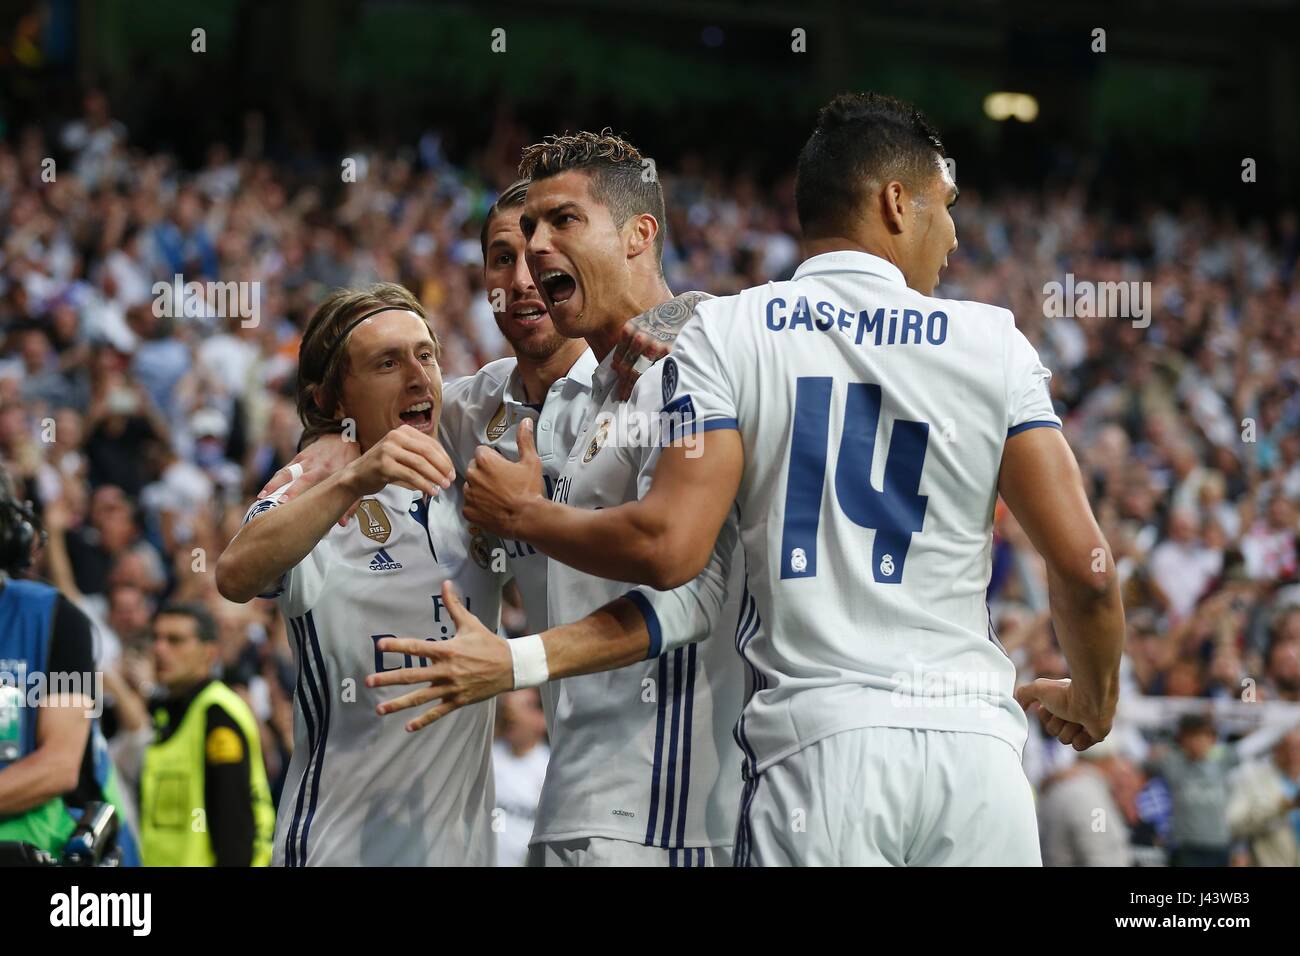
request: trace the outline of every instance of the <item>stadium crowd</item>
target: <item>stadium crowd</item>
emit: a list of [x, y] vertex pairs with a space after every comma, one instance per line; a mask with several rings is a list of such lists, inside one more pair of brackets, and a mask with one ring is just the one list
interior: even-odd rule
[[[201, 602], [217, 618], [223, 679], [247, 699], [259, 720], [272, 788], [278, 799], [292, 739], [293, 662], [284, 624], [269, 601], [232, 605], [217, 594], [212, 569], [255, 492], [296, 451], [295, 366], [300, 327], [329, 289], [379, 280], [402, 282], [424, 301], [442, 340], [444, 378], [462, 375], [507, 352], [482, 285], [479, 224], [527, 137], [518, 127], [501, 128], [480, 158], [460, 169], [447, 160], [434, 130], [404, 151], [303, 163], [239, 154], [217, 143], [197, 170], [136, 146], [101, 94], [88, 93], [82, 117], [0, 141], [0, 462], [42, 515], [50, 540], [35, 573], [53, 582], [93, 619], [108, 700], [104, 728], [121, 759], [149, 732], [144, 708], [153, 690], [151, 621], [164, 601]], [[994, 195], [965, 184], [955, 216], [960, 244], [936, 294], [1005, 305], [1053, 371], [1052, 391], [1122, 577], [1129, 629], [1120, 716], [1113, 738], [1083, 758], [1032, 731], [1025, 764], [1039, 792], [1046, 863], [1165, 862], [1211, 861], [1300, 865], [1300, 804], [1300, 733], [1281, 733], [1300, 724], [1300, 587], [1297, 583], [1297, 512], [1300, 502], [1300, 228], [1294, 211], [1246, 224], [1198, 202], [1131, 210], [1128, 219], [1091, 206], [1083, 182], [1067, 188]], [[664, 173], [669, 209], [665, 265], [670, 288], [724, 294], [790, 274], [799, 261], [791, 176], [771, 183], [726, 174], [689, 155]], [[1064, 660], [1052, 637], [1043, 567], [1008, 512], [997, 518], [989, 617], [1021, 677], [1064, 676]], [[1045, 286], [1070, 274], [1075, 282], [1143, 282], [1148, 315], [1053, 314]], [[502, 707], [499, 753], [513, 764], [544, 743], [532, 701]], [[1111, 846], [1068, 833], [1071, 801], [1112, 809]], [[186, 283], [257, 283], [239, 315], [185, 293]], [[1128, 700], [1204, 701], [1204, 707], [1126, 711]], [[1213, 702], [1232, 701], [1232, 721], [1216, 724]], [[1237, 705], [1266, 705], [1269, 720], [1251, 721]]]

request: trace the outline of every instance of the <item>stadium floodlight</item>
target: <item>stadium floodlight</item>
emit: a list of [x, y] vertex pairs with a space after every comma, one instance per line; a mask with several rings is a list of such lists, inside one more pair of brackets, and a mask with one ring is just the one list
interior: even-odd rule
[[1000, 122], [1013, 118], [1026, 123], [1032, 122], [1037, 118], [1039, 107], [1036, 98], [1028, 94], [1002, 91], [989, 94], [984, 101], [984, 112], [989, 118]]

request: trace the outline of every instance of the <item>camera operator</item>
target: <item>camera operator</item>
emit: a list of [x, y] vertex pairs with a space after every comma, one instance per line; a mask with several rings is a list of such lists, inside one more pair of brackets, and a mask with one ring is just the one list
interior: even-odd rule
[[[89, 802], [106, 801], [120, 810], [115, 772], [93, 714], [95, 668], [90, 620], [51, 585], [17, 577], [31, 562], [44, 537], [34, 511], [17, 500], [7, 474], [0, 470], [0, 841], [21, 841], [58, 856], [76, 827], [81, 812]], [[122, 820], [118, 840], [125, 865], [139, 862], [133, 840]]]

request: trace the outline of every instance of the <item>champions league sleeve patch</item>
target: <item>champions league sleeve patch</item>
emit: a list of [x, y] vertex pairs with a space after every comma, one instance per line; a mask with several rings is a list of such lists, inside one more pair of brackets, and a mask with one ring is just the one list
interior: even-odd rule
[[245, 525], [255, 517], [277, 506], [279, 502], [272, 498], [266, 498], [255, 503], [248, 513], [244, 520]]
[[662, 375], [662, 399], [664, 406], [669, 403], [676, 391], [679, 378], [677, 364], [671, 356], [665, 359]]

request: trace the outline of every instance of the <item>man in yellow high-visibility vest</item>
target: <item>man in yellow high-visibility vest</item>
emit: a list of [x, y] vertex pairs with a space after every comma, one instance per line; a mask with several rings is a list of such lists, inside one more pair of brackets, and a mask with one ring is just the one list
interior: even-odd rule
[[217, 658], [216, 627], [211, 616], [201, 605], [167, 605], [155, 618], [153, 654], [157, 679], [166, 689], [166, 697], [153, 706], [154, 740], [146, 750], [140, 780], [141, 852], [146, 866], [266, 866], [270, 861], [274, 811], [262, 756], [257, 721], [247, 704], [231, 689], [211, 676]]

